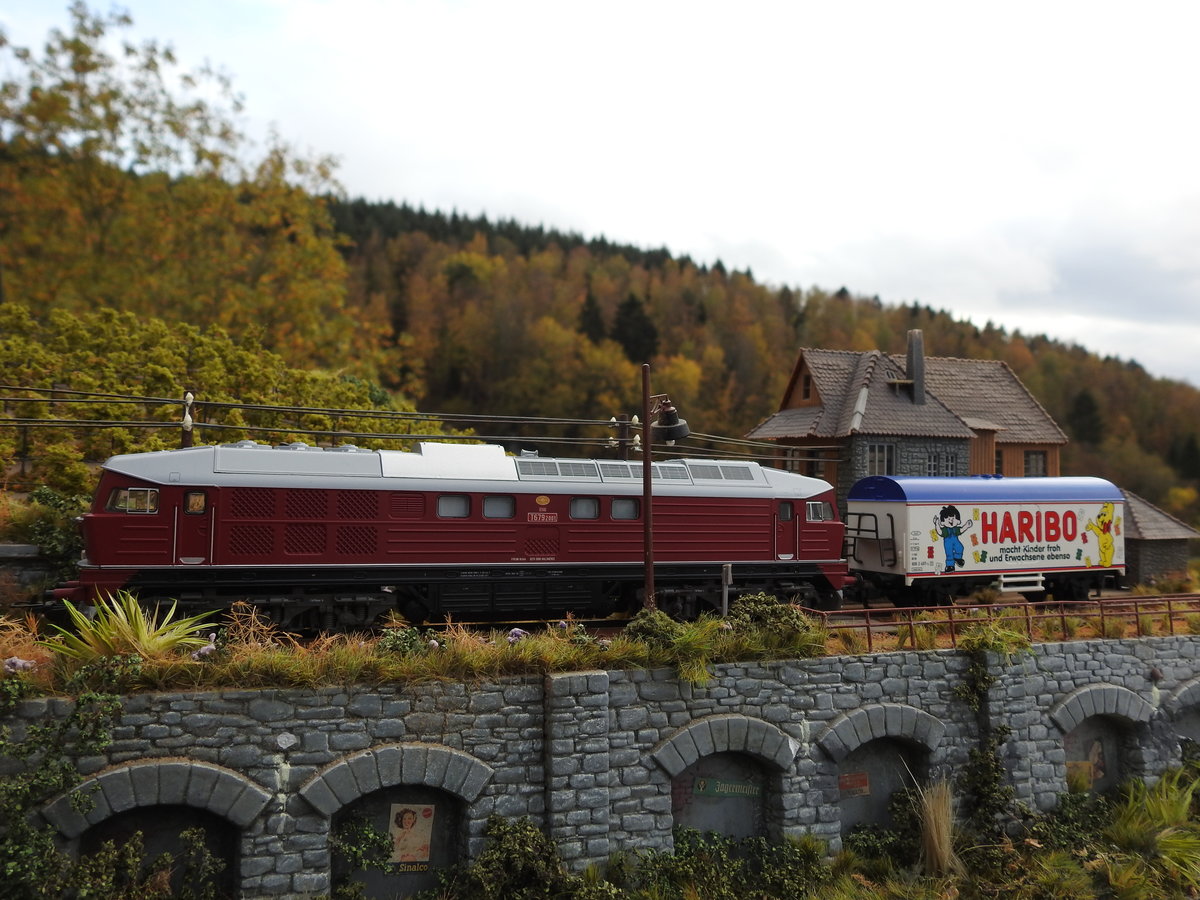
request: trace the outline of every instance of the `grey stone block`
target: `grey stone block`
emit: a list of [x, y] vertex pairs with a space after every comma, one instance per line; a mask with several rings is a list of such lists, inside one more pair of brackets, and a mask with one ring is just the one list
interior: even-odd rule
[[99, 777], [100, 790], [104, 795], [110, 808], [113, 813], [125, 812], [136, 807], [137, 803], [129, 768], [121, 768], [105, 773]]
[[378, 790], [383, 786], [379, 777], [377, 758], [374, 753], [367, 752], [356, 756], [349, 760], [349, 768], [357, 786], [359, 797], [364, 796]]

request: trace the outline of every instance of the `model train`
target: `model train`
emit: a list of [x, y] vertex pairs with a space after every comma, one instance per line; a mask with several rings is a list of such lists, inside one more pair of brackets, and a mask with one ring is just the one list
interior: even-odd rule
[[[589, 619], [640, 607], [646, 572], [643, 471], [641, 462], [508, 456], [500, 446], [423, 443], [412, 452], [242, 443], [115, 456], [105, 463], [91, 510], [81, 518], [85, 548], [78, 579], [54, 590], [54, 597], [84, 604], [107, 593], [128, 589], [146, 601], [176, 599], [184, 611], [212, 610], [244, 598], [262, 607], [276, 622], [295, 629], [366, 628], [394, 609], [411, 621], [547, 619], [571, 613]], [[904, 601], [942, 602], [971, 584], [1022, 577], [1030, 591], [1078, 589], [1124, 567], [1119, 524], [1120, 493], [1099, 479], [863, 479], [849, 493], [844, 524], [830, 483], [746, 461], [676, 459], [652, 463], [653, 553], [657, 605], [680, 618], [719, 608], [728, 595], [765, 590], [815, 608], [837, 609], [845, 591], [883, 590]], [[1086, 557], [1075, 546], [1088, 539], [1083, 519], [1101, 520], [1107, 503], [1111, 553]], [[931, 564], [935, 542], [951, 553], [942, 565]]]

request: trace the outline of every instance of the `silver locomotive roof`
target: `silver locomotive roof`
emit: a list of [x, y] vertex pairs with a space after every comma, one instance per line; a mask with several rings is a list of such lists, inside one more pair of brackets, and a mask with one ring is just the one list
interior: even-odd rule
[[[642, 461], [549, 458], [536, 456], [508, 456], [501, 445], [420, 443], [414, 451], [369, 450], [352, 446], [325, 448], [299, 443], [279, 446], [243, 441], [237, 443], [113, 456], [103, 465], [106, 469], [152, 483], [221, 486], [269, 482], [281, 486], [313, 486], [311, 478], [357, 481], [346, 486], [361, 489], [385, 489], [395, 487], [398, 480], [455, 482], [460, 490], [465, 482], [510, 482], [514, 491], [522, 483], [547, 483], [642, 485], [643, 467]], [[679, 459], [652, 463], [652, 479], [659, 487], [700, 485], [731, 493], [783, 490], [790, 496], [810, 496], [831, 489], [827, 482], [744, 461], [701, 459]]]

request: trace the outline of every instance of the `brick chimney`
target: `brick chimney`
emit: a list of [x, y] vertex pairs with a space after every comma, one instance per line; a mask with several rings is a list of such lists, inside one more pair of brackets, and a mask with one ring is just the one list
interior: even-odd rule
[[917, 329], [907, 331], [907, 344], [906, 377], [911, 382], [912, 398], [914, 405], [924, 405], [926, 401], [925, 382], [925, 359], [923, 341], [923, 332]]

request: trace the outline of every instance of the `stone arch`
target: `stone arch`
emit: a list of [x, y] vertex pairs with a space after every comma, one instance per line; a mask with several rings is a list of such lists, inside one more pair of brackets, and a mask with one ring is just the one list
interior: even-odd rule
[[1132, 723], [1145, 724], [1154, 716], [1155, 707], [1128, 688], [1105, 683], [1096, 683], [1081, 687], [1073, 691], [1051, 708], [1048, 715], [1063, 734], [1068, 734], [1086, 719], [1099, 715], [1106, 715], [1124, 719]]
[[[140, 807], [181, 805], [207, 811], [223, 818], [240, 828], [245, 828], [261, 814], [271, 799], [271, 793], [241, 774], [217, 765], [198, 761], [164, 760], [144, 760], [113, 767], [88, 778], [44, 808], [42, 814], [65, 838], [75, 839], [93, 826], [116, 814]], [[71, 797], [82, 792], [92, 799], [91, 809], [81, 813], [72, 807]]]
[[856, 749], [870, 741], [882, 738], [904, 738], [923, 746], [931, 752], [939, 745], [947, 728], [942, 721], [930, 714], [911, 706], [891, 703], [879, 703], [861, 707], [843, 714], [829, 724], [816, 739], [816, 743], [834, 762], [840, 762]]
[[365, 750], [331, 764], [314, 774], [298, 791], [319, 813], [329, 816], [358, 799], [379, 790], [398, 785], [421, 785], [440, 789], [460, 797], [468, 803], [474, 802], [493, 777], [494, 769], [470, 754], [444, 746], [421, 743], [388, 745]]
[[1200, 706], [1200, 676], [1180, 684], [1163, 703], [1163, 709], [1173, 716], [1190, 708]]
[[737, 714], [710, 716], [697, 720], [678, 730], [661, 742], [650, 754], [657, 764], [673, 778], [702, 758], [719, 752], [737, 752], [746, 754], [781, 771], [787, 771], [791, 766], [799, 748], [800, 743], [777, 727], [759, 719]]

